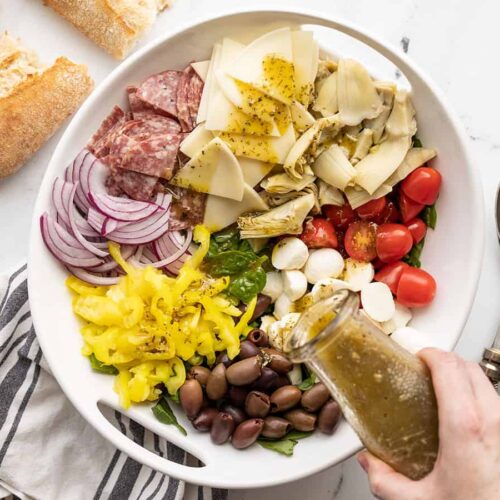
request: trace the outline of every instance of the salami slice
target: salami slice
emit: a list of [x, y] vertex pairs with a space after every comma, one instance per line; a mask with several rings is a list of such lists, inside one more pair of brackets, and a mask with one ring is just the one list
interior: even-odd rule
[[189, 105], [189, 91], [192, 74], [195, 73], [192, 67], [188, 66], [183, 72], [183, 73], [178, 86], [176, 99], [177, 111], [177, 117], [181, 125], [182, 131], [189, 132], [194, 128], [194, 121], [192, 123]]
[[194, 70], [191, 75], [188, 92], [188, 106], [190, 115], [191, 125], [193, 126], [197, 123], [197, 119], [198, 111], [202, 95], [204, 84], [203, 80], [199, 76]]
[[156, 115], [154, 108], [150, 105], [138, 97], [137, 92], [139, 87], [133, 86], [127, 86], [127, 92], [129, 103], [130, 110], [134, 119], [138, 119], [142, 118]]
[[115, 130], [125, 122], [127, 118], [125, 113], [119, 106], [115, 106], [110, 114], [104, 119], [99, 128], [87, 144], [87, 148], [99, 159], [109, 153], [108, 141], [113, 132]]
[[199, 193], [191, 190], [182, 188], [175, 186], [168, 185], [167, 189], [172, 193], [173, 198], [170, 210], [169, 230], [180, 230], [194, 227], [194, 226], [203, 222], [207, 195], [203, 193]]
[[106, 181], [106, 186], [108, 189], [108, 193], [116, 196], [120, 196], [124, 193], [133, 199], [143, 201], [149, 201], [158, 190], [160, 186], [158, 178], [135, 172], [118, 168], [110, 169], [110, 174]]
[[156, 111], [165, 113], [175, 118], [177, 117], [176, 97], [179, 84], [183, 74], [181, 71], [172, 70], [168, 70], [152, 76], [145, 80], [139, 87], [135, 95], [145, 103], [153, 107]]

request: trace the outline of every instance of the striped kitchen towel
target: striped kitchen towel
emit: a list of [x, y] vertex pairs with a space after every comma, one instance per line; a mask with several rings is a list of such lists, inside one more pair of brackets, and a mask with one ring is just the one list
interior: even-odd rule
[[[184, 498], [185, 486], [183, 482], [166, 476], [136, 462], [115, 448], [98, 434], [77, 412], [63, 393], [47, 367], [32, 324], [28, 301], [26, 264], [9, 276], [0, 276], [0, 498], [5, 497], [5, 489], [14, 498], [47, 500], [126, 499], [160, 499], [179, 500]], [[107, 418], [125, 434], [139, 444], [171, 460], [181, 463], [186, 462], [186, 455], [182, 450], [160, 438], [118, 412], [108, 411]], [[199, 487], [196, 495], [199, 500], [224, 500], [228, 491]]]

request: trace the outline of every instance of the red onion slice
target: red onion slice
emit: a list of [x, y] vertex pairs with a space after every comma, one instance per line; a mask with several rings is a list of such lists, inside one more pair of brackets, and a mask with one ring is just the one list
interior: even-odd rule
[[[183, 256], [187, 251], [192, 240], [192, 233], [193, 232], [189, 231], [185, 238], [184, 244], [180, 247], [173, 246], [177, 249], [174, 252], [160, 260], [152, 263], [152, 266], [156, 268], [161, 268], [173, 263]], [[167, 233], [153, 243], [154, 247], [157, 248], [156, 253], [160, 255], [164, 255], [164, 250], [170, 246], [164, 241], [167, 239], [173, 243], [173, 238], [171, 233]], [[164, 244], [161, 243], [163, 240]]]
[[60, 261], [67, 265], [80, 268], [83, 267], [92, 267], [101, 264], [102, 260], [88, 250], [81, 246], [76, 238], [63, 229], [58, 223], [45, 212], [40, 218], [40, 222], [42, 237], [49, 251]]
[[73, 162], [68, 168], [68, 180], [75, 184], [78, 183], [78, 187], [75, 196], [75, 202], [78, 208], [85, 214], [87, 213], [90, 206], [90, 204], [83, 189], [81, 179], [83, 178], [82, 171], [90, 168], [95, 158], [89, 151], [84, 149], [76, 157]]
[[[110, 255], [104, 259], [104, 263], [92, 268], [92, 272], [97, 272], [101, 273], [108, 272], [117, 268], [118, 268], [118, 264]], [[136, 250], [136, 246], [122, 245], [120, 249], [122, 256], [124, 260], [129, 260], [134, 254]]]
[[93, 285], [106, 286], [117, 284], [119, 280], [119, 276], [113, 277], [108, 277], [97, 275], [81, 269], [69, 266], [67, 266], [68, 270], [74, 275], [78, 278]]
[[[165, 210], [158, 203], [138, 201], [126, 198], [117, 197], [106, 194], [97, 194], [89, 191], [88, 196], [90, 201], [99, 211], [108, 217], [118, 221], [129, 222], [139, 221], [145, 219], [159, 210]], [[163, 197], [161, 192], [156, 199], [161, 203]]]
[[99, 211], [92, 207], [90, 207], [87, 217], [88, 222], [92, 228], [99, 232], [100, 235], [105, 236], [118, 228], [123, 226], [128, 223], [121, 223], [115, 220], [108, 217]]

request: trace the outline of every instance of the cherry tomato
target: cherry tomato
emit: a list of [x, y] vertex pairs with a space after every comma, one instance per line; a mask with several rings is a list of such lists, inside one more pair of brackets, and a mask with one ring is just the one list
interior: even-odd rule
[[369, 262], [377, 257], [376, 246], [376, 225], [367, 221], [356, 221], [350, 224], [345, 234], [344, 244], [346, 251], [350, 257], [358, 261]]
[[362, 205], [356, 209], [357, 215], [362, 219], [373, 221], [377, 217], [381, 215], [384, 211], [387, 205], [387, 200], [385, 196], [375, 199], [370, 201]]
[[378, 226], [376, 238], [376, 249], [379, 259], [384, 262], [389, 263], [399, 260], [410, 251], [413, 245], [413, 239], [409, 230], [406, 226], [399, 224], [388, 223]]
[[414, 244], [417, 244], [425, 238], [427, 227], [421, 219], [415, 218], [405, 224], [409, 230], [413, 238]]
[[432, 205], [437, 199], [441, 185], [442, 178], [440, 173], [435, 169], [427, 167], [419, 167], [411, 173], [402, 181], [401, 186], [402, 191], [410, 198], [414, 201], [426, 205]]
[[338, 242], [335, 230], [333, 225], [329, 220], [322, 218], [315, 218], [306, 222], [305, 226], [300, 238], [309, 248], [337, 248]]
[[424, 270], [409, 266], [402, 271], [398, 286], [396, 297], [398, 302], [403, 305], [409, 307], [422, 307], [431, 303], [434, 298], [436, 291], [436, 283], [433, 277]]
[[344, 242], [345, 238], [345, 232], [341, 231], [336, 231], [336, 232], [338, 243], [337, 251], [341, 254], [344, 259], [348, 258], [349, 256], [346, 251], [345, 248]]
[[401, 221], [401, 215], [394, 202], [388, 201], [383, 211], [376, 217], [372, 220], [377, 224], [383, 224], [389, 222], [395, 223]]
[[413, 219], [425, 208], [424, 204], [417, 203], [410, 198], [406, 196], [403, 192], [400, 192], [399, 200], [399, 204], [401, 213], [402, 220], [404, 223], [408, 222]]
[[393, 294], [396, 295], [400, 279], [403, 272], [409, 266], [404, 262], [398, 261], [386, 265], [375, 274], [374, 280], [384, 283], [388, 286]]
[[335, 229], [346, 230], [350, 224], [358, 219], [357, 215], [348, 203], [345, 203], [343, 206], [327, 205], [324, 208], [324, 212], [326, 216], [334, 225]]

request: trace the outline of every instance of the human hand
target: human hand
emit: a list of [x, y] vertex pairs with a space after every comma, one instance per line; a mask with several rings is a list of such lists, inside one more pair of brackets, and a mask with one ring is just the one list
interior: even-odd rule
[[478, 365], [464, 360], [455, 354], [431, 348], [425, 348], [417, 354], [428, 365], [431, 374], [438, 406], [440, 446], [436, 462], [431, 473], [419, 481], [413, 481], [398, 473], [385, 463], [366, 451], [361, 452], [357, 457], [360, 464], [368, 474], [371, 490], [374, 495], [383, 500], [491, 500], [499, 497], [500, 487], [500, 399], [493, 387]]

